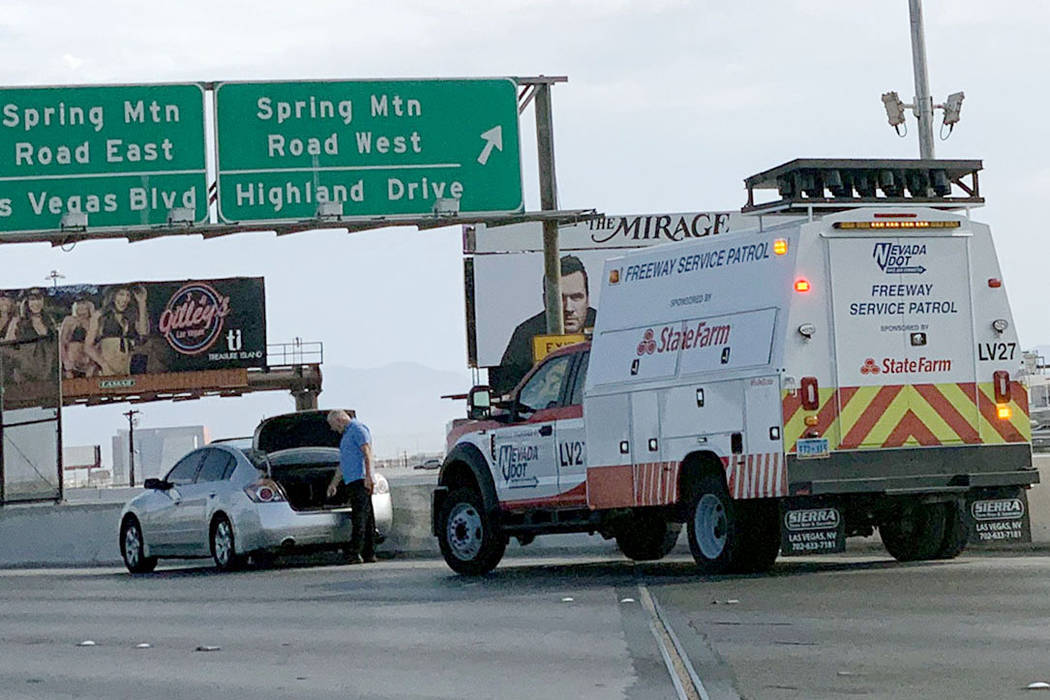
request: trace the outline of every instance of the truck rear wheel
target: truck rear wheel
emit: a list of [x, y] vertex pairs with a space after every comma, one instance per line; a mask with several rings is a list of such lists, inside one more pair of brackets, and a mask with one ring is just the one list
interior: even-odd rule
[[740, 543], [736, 507], [719, 477], [709, 474], [702, 477], [696, 485], [689, 502], [687, 528], [691, 553], [702, 574], [721, 574], [731, 572]]
[[915, 502], [901, 505], [885, 520], [879, 526], [880, 537], [888, 553], [900, 562], [926, 560], [937, 557], [945, 542], [946, 524], [946, 509], [944, 503], [921, 503]]
[[669, 521], [657, 513], [643, 513], [634, 516], [622, 526], [616, 534], [617, 545], [625, 556], [636, 561], [654, 561], [663, 558], [675, 547], [681, 530], [681, 524]]
[[968, 543], [970, 533], [969, 522], [966, 517], [965, 502], [954, 502], [945, 504], [946, 514], [945, 535], [940, 547], [934, 557], [940, 559], [953, 559], [963, 552]]
[[466, 575], [483, 575], [496, 567], [504, 554], [506, 541], [484, 509], [480, 495], [472, 488], [460, 488], [449, 494], [443, 501], [439, 518], [438, 539], [442, 554], [449, 567], [458, 573]]
[[742, 544], [733, 569], [739, 573], [758, 573], [768, 571], [774, 564], [780, 550], [781, 542], [779, 505], [776, 501], [766, 499], [739, 501], [735, 503], [738, 515], [740, 535]]

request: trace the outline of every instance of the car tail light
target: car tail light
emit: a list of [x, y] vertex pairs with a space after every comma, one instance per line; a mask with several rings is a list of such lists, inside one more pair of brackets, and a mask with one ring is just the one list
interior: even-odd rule
[[387, 480], [381, 474], [375, 474], [373, 477], [373, 494], [385, 494], [389, 493], [389, 485]]
[[261, 479], [245, 487], [244, 491], [251, 501], [258, 503], [283, 502], [287, 500], [277, 483], [270, 479]]

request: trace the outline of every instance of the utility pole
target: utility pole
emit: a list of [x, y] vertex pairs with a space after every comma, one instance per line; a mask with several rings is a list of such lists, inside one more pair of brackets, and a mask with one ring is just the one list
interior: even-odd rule
[[915, 90], [915, 108], [917, 113], [920, 159], [934, 159], [933, 116], [933, 104], [929, 86], [923, 18], [921, 0], [909, 0], [911, 36]]
[[[557, 188], [554, 159], [553, 130], [550, 83], [537, 84], [535, 102], [541, 205], [542, 210], [557, 210]], [[560, 263], [558, 232], [558, 224], [555, 219], [543, 220], [544, 268], [544, 290], [547, 333], [560, 335], [564, 333], [561, 292]]]
[[135, 409], [130, 409], [122, 414], [128, 418], [129, 430], [129, 487], [135, 487], [135, 472], [134, 468], [135, 462], [134, 451], [134, 426], [136, 422], [136, 416], [142, 412]]

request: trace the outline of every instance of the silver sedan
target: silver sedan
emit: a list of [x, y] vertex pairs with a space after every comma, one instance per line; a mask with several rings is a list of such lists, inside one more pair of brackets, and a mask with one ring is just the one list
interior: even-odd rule
[[[263, 560], [285, 551], [346, 547], [351, 535], [350, 508], [343, 503], [329, 501], [324, 493], [339, 464], [339, 449], [332, 447], [299, 447], [266, 453], [232, 443], [216, 443], [194, 450], [178, 461], [164, 479], [147, 479], [146, 490], [125, 505], [119, 522], [119, 544], [126, 566], [132, 573], [152, 572], [159, 558], [212, 557], [219, 570], [237, 569], [250, 555]], [[392, 505], [388, 482], [377, 473], [372, 497], [376, 528], [380, 534], [389, 532], [392, 522]]]

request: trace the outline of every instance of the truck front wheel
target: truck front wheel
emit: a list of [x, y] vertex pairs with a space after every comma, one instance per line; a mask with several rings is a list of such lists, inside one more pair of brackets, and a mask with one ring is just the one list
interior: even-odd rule
[[468, 575], [483, 575], [496, 567], [504, 554], [506, 542], [484, 509], [479, 494], [472, 488], [460, 488], [449, 494], [443, 501], [439, 518], [438, 536], [441, 552], [448, 566], [458, 573]]
[[914, 502], [903, 504], [892, 512], [879, 526], [880, 537], [888, 553], [900, 562], [926, 560], [937, 557], [945, 541], [946, 519], [945, 503], [924, 503]]
[[657, 513], [644, 513], [633, 517], [621, 526], [616, 535], [616, 541], [619, 548], [626, 557], [636, 561], [654, 561], [663, 558], [674, 548], [681, 530], [681, 524], [669, 521]]

